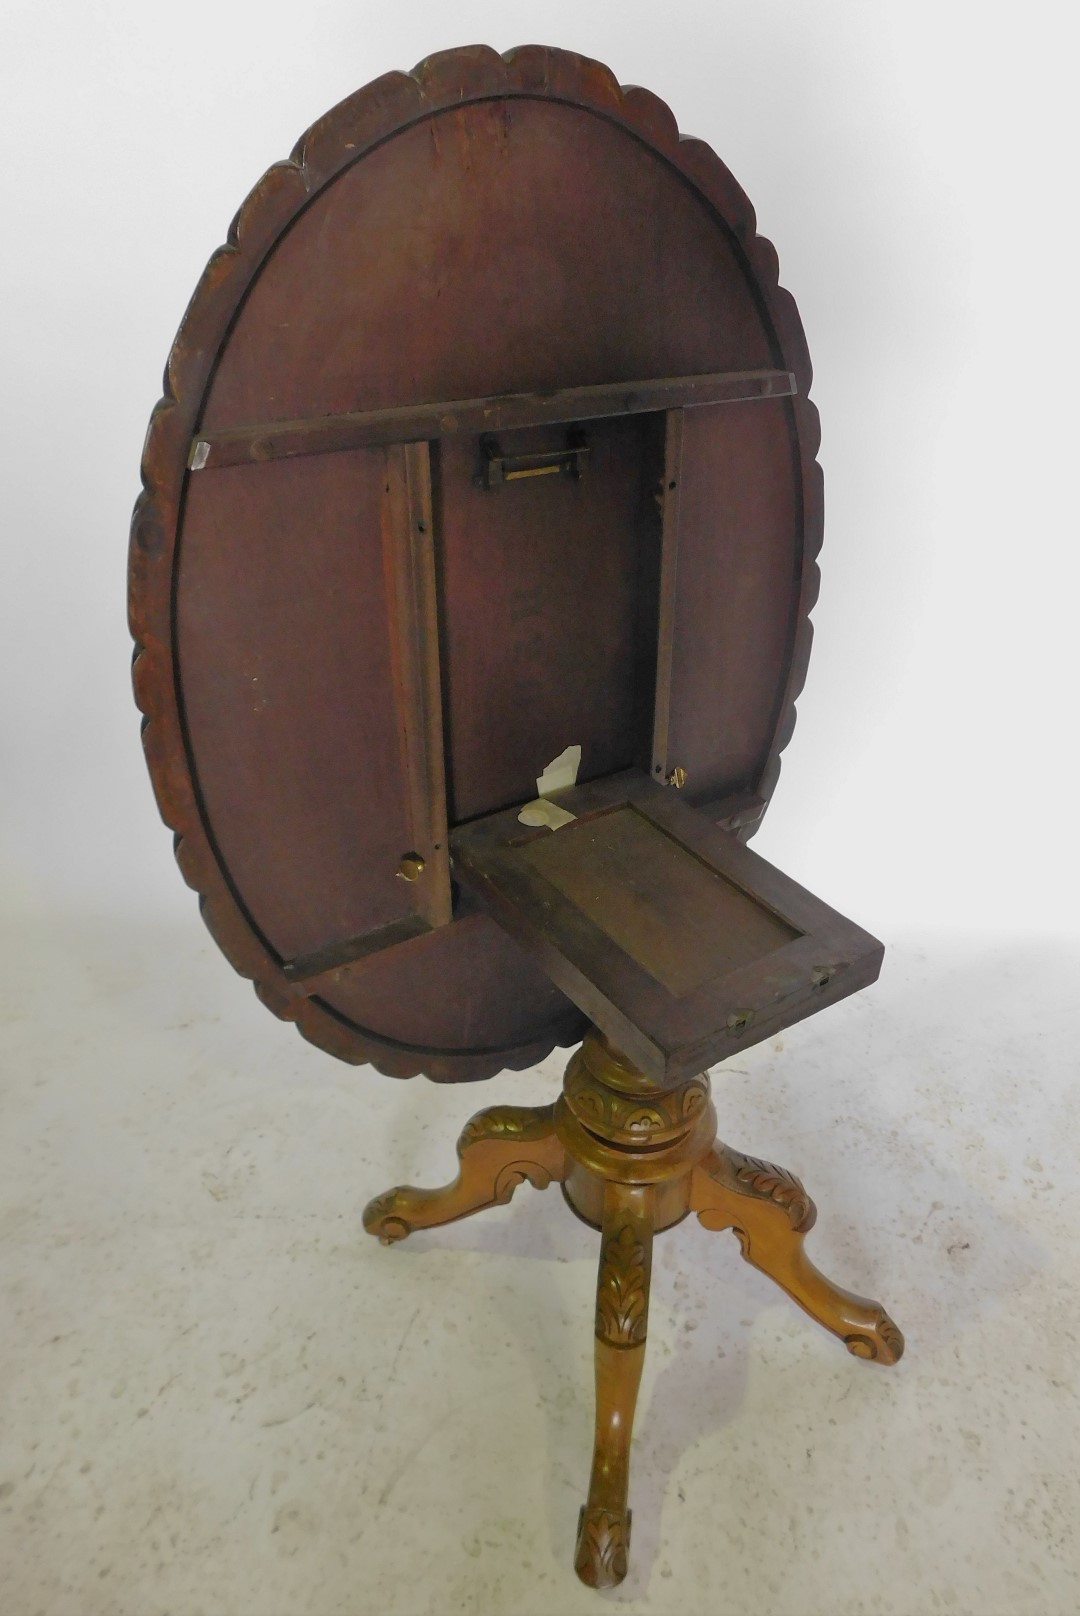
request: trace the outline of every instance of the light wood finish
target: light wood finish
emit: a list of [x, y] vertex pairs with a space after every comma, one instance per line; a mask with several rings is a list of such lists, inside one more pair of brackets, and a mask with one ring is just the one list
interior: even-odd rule
[[799, 1179], [782, 1168], [719, 1143], [707, 1076], [699, 1075], [667, 1088], [657, 1085], [594, 1029], [566, 1067], [562, 1095], [553, 1107], [494, 1107], [475, 1116], [459, 1139], [460, 1175], [440, 1191], [400, 1187], [375, 1199], [364, 1212], [365, 1228], [388, 1245], [418, 1228], [433, 1227], [508, 1200], [524, 1179], [541, 1189], [558, 1180], [572, 1211], [601, 1232], [595, 1335], [596, 1414], [594, 1452], [588, 1495], [580, 1515], [574, 1566], [583, 1581], [596, 1588], [616, 1586], [626, 1576], [631, 1516], [628, 1499], [630, 1441], [645, 1348], [653, 1235], [694, 1211], [707, 1229], [734, 1229], [745, 1256], [860, 1358], [893, 1365], [903, 1353], [903, 1336], [881, 1306], [835, 1286], [807, 1258], [802, 1245], [816, 1212]]
[[364, 1228], [387, 1245], [404, 1238], [416, 1229], [446, 1224], [491, 1206], [508, 1202], [519, 1185], [527, 1179], [538, 1190], [565, 1176], [565, 1152], [555, 1132], [552, 1106], [536, 1108], [497, 1105], [480, 1112], [468, 1122], [458, 1141], [459, 1174], [451, 1185], [431, 1190], [400, 1186], [372, 1200], [363, 1213]]
[[693, 1170], [690, 1182], [690, 1210], [696, 1212], [703, 1226], [715, 1230], [731, 1229], [737, 1234], [744, 1258], [773, 1280], [822, 1326], [840, 1338], [854, 1356], [893, 1365], [902, 1355], [904, 1344], [901, 1332], [880, 1304], [841, 1289], [826, 1278], [804, 1253], [804, 1237], [815, 1221], [816, 1209], [797, 1178], [782, 1169], [719, 1144]]
[[580, 1513], [574, 1567], [584, 1583], [596, 1588], [616, 1586], [626, 1576], [631, 1518], [627, 1503], [632, 1428], [645, 1351], [651, 1270], [654, 1188], [609, 1181], [604, 1187], [602, 1237], [598, 1276], [595, 1333], [595, 1443], [587, 1501]]

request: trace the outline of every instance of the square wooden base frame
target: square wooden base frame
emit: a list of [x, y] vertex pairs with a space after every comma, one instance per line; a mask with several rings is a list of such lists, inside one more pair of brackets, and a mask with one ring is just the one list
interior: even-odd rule
[[614, 1587], [626, 1576], [631, 1514], [627, 1504], [630, 1438], [645, 1349], [653, 1236], [693, 1211], [707, 1229], [735, 1231], [745, 1259], [769, 1276], [858, 1358], [893, 1365], [903, 1353], [903, 1336], [880, 1304], [849, 1293], [830, 1282], [804, 1254], [804, 1237], [815, 1221], [815, 1206], [792, 1173], [719, 1143], [707, 1076], [697, 1075], [665, 1089], [634, 1067], [594, 1030], [568, 1064], [561, 1098], [553, 1105], [535, 1108], [496, 1105], [477, 1113], [466, 1126], [458, 1143], [459, 1173], [455, 1182], [442, 1189], [395, 1188], [374, 1199], [364, 1211], [364, 1228], [389, 1245], [417, 1229], [441, 1225], [508, 1200], [525, 1179], [539, 1189], [558, 1181], [572, 1210], [601, 1233], [595, 1328], [596, 1413], [594, 1455], [587, 1500], [581, 1511], [574, 1564], [581, 1581], [595, 1588]]

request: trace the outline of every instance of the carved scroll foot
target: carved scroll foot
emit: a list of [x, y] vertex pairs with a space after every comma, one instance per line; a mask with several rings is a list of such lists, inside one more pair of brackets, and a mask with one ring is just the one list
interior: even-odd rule
[[814, 1205], [797, 1179], [783, 1169], [739, 1153], [718, 1143], [691, 1174], [690, 1207], [707, 1229], [734, 1229], [746, 1260], [770, 1277], [817, 1321], [840, 1338], [855, 1356], [887, 1365], [897, 1362], [904, 1350], [903, 1335], [880, 1304], [845, 1291], [829, 1281], [806, 1256], [802, 1245], [816, 1215]]
[[605, 1185], [595, 1331], [596, 1416], [594, 1454], [587, 1502], [580, 1513], [574, 1566], [581, 1580], [593, 1588], [616, 1587], [626, 1576], [631, 1516], [627, 1503], [631, 1434], [645, 1351], [653, 1229], [653, 1188], [610, 1183]]
[[431, 1191], [401, 1185], [371, 1200], [363, 1214], [364, 1228], [387, 1245], [402, 1239], [416, 1229], [445, 1224], [497, 1204], [506, 1204], [524, 1179], [540, 1190], [565, 1177], [566, 1153], [555, 1133], [552, 1107], [495, 1106], [480, 1112], [468, 1122], [458, 1141], [459, 1174], [452, 1184]]

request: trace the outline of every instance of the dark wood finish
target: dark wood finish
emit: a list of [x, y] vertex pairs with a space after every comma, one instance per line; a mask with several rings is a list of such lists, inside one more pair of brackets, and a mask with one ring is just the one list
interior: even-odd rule
[[372, 951], [359, 958], [337, 962], [297, 984], [297, 989], [346, 1022], [365, 1027], [383, 1025], [390, 1004], [401, 1044], [415, 1049], [430, 1045], [459, 1052], [454, 1078], [485, 1079], [504, 1067], [503, 1052], [519, 1048], [549, 1049], [578, 1042], [585, 1032], [586, 1020], [537, 964], [493, 918], [481, 913], [463, 913], [465, 902], [459, 904], [453, 925], [422, 933], [389, 949]]
[[284, 962], [281, 969], [290, 983], [306, 984], [310, 989], [312, 983], [328, 976], [332, 978], [344, 967], [425, 934], [433, 928], [420, 914], [412, 914], [386, 926], [362, 933]]
[[[400, 859], [412, 846], [409, 773], [394, 663], [400, 625], [391, 607], [380, 534], [388, 470], [386, 450], [378, 449], [264, 467], [236, 467], [190, 486], [175, 595], [178, 659], [188, 743], [201, 804], [236, 894], [285, 960], [398, 922], [415, 912], [413, 887], [396, 876]], [[369, 546], [355, 542], [360, 527], [368, 524], [377, 541]]]
[[395, 874], [412, 888], [417, 911], [431, 927], [448, 925], [452, 918], [449, 864], [441, 682], [435, 572], [435, 536], [429, 447], [426, 442], [392, 446], [388, 449], [383, 553], [390, 578], [392, 661], [398, 689], [398, 709], [410, 832]]
[[[479, 439], [454, 438], [439, 444], [441, 592], [451, 819], [455, 824], [535, 796], [537, 776], [568, 745], [581, 744], [583, 779], [606, 775], [648, 760], [656, 649], [655, 587], [650, 583], [658, 544], [654, 490], [659, 470], [658, 416], [596, 422], [587, 431], [589, 466], [582, 478], [550, 477], [519, 482], [492, 493], [475, 476], [482, 457]], [[554, 450], [565, 441], [562, 427], [501, 434], [498, 442], [507, 453]]]
[[400, 1186], [376, 1197], [364, 1211], [364, 1227], [386, 1245], [508, 1200], [525, 1180], [539, 1189], [559, 1180], [572, 1211], [601, 1232], [595, 1327], [596, 1416], [593, 1460], [587, 1500], [580, 1513], [574, 1564], [580, 1578], [594, 1588], [615, 1586], [626, 1577], [630, 1544], [629, 1467], [631, 1434], [646, 1341], [653, 1236], [693, 1212], [706, 1229], [734, 1231], [745, 1259], [773, 1280], [858, 1359], [893, 1366], [904, 1353], [903, 1335], [882, 1306], [834, 1285], [806, 1256], [803, 1243], [816, 1218], [815, 1205], [793, 1173], [762, 1159], [748, 1156], [718, 1141], [708, 1078], [698, 1075], [674, 1087], [659, 1088], [593, 1031], [567, 1066], [561, 1097], [554, 1107], [496, 1106], [480, 1112], [466, 1125], [458, 1145], [460, 1170], [454, 1182], [439, 1191]]
[[682, 998], [718, 977], [783, 949], [802, 935], [681, 842], [663, 832], [636, 806], [629, 803], [562, 828], [556, 835], [540, 834], [516, 851], [522, 864], [586, 915], [622, 950], [674, 996]]
[[768, 798], [762, 784], [769, 748], [784, 695], [776, 670], [788, 667], [798, 629], [800, 605], [791, 576], [802, 564], [790, 545], [790, 533], [798, 526], [800, 490], [791, 465], [792, 444], [772, 430], [760, 407], [723, 411], [712, 409], [682, 411], [677, 513], [668, 525], [678, 561], [672, 583], [669, 712], [666, 753], [657, 779], [681, 766], [689, 798], [697, 803], [741, 786]]
[[634, 381], [474, 399], [464, 399], [290, 421], [270, 420], [251, 426], [197, 435], [190, 446], [189, 467], [192, 471], [383, 444], [436, 439], [458, 434], [475, 435], [535, 426], [722, 403], [791, 396], [798, 391], [792, 372], [768, 369], [738, 373], [723, 373]]
[[523, 827], [514, 808], [459, 828], [450, 837], [455, 874], [475, 888], [504, 926], [533, 954], [553, 980], [652, 1080], [673, 1082], [763, 1039], [877, 979], [883, 945], [747, 848], [672, 791], [631, 770], [623, 775], [553, 793], [552, 800], [577, 818], [556, 831]]
[[[501, 56], [480, 47], [436, 55], [410, 74], [389, 74], [332, 110], [255, 187], [196, 290], [167, 366], [165, 395], [151, 418], [132, 532], [130, 586], [136, 696], [147, 718], [143, 739], [159, 803], [210, 928], [235, 968], [255, 979], [262, 1000], [333, 1054], [396, 1074], [469, 1079], [530, 1062], [581, 1027], [580, 1015], [512, 943], [475, 915], [413, 937], [419, 894], [395, 873], [426, 819], [412, 789], [424, 766], [387, 737], [399, 734], [403, 679], [385, 626], [367, 622], [383, 540], [374, 477], [357, 469], [387, 463], [383, 447], [228, 466], [209, 476], [187, 470], [192, 442], [250, 444], [252, 427], [302, 423], [401, 411], [427, 434], [432, 400], [488, 400], [571, 391], [588, 431], [590, 388], [641, 406], [671, 403], [641, 386], [707, 387], [693, 378], [757, 372], [771, 397], [685, 409], [676, 588], [667, 598], [668, 747], [662, 760], [650, 755], [660, 554], [641, 537], [630, 697], [618, 690], [620, 741], [593, 759], [597, 772], [631, 761], [686, 773], [685, 795], [748, 835], [767, 803], [805, 669], [821, 522], [816, 413], [806, 397], [811, 375], [797, 315], [744, 194], [704, 143], [681, 139], [669, 111], [645, 90], [621, 90], [605, 67], [566, 53], [531, 46]], [[536, 671], [545, 712], [504, 779], [469, 780], [451, 758], [451, 796], [477, 813], [511, 797], [574, 733], [534, 760], [569, 673], [565, 665]], [[501, 647], [476, 634], [466, 655], [457, 613], [483, 621], [482, 597], [441, 615], [458, 691], [476, 684], [485, 665], [512, 666], [517, 623]], [[433, 456], [432, 516], [437, 528], [454, 502], [447, 457], [480, 426], [472, 421]], [[612, 662], [579, 679], [577, 701], [598, 711], [614, 689]], [[495, 500], [570, 487], [571, 478], [543, 477], [484, 496]], [[276, 699], [256, 715], [250, 679], [269, 666]], [[452, 743], [466, 744], [460, 705], [443, 689]], [[661, 414], [636, 416], [648, 440], [663, 432]], [[733, 574], [749, 565], [756, 581], [744, 587]], [[350, 499], [355, 541], [344, 538]], [[435, 539], [437, 581], [446, 559]]]
[[672, 667], [677, 617], [677, 595], [680, 497], [684, 411], [673, 408], [666, 413], [663, 466], [658, 500], [661, 516], [661, 554], [658, 587], [657, 643], [652, 745], [652, 775], [666, 784], [676, 765], [670, 757], [670, 732], [672, 712]]

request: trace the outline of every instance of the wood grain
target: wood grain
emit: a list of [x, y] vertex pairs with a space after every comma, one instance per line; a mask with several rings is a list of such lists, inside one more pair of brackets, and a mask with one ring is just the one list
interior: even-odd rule
[[795, 377], [788, 371], [760, 370], [641, 380], [475, 399], [454, 400], [288, 421], [271, 420], [239, 428], [197, 434], [190, 448], [189, 469], [199, 471], [239, 464], [371, 446], [513, 430], [531, 426], [671, 410], [680, 408], [790, 396], [798, 392]]
[[576, 818], [558, 830], [528, 830], [512, 809], [458, 828], [450, 835], [454, 869], [581, 1010], [654, 1082], [672, 1084], [779, 1031], [876, 980], [883, 952], [882, 944], [752, 852], [670, 789], [658, 786], [638, 770], [553, 793], [551, 799]]
[[[291, 530], [270, 514], [280, 461], [190, 475], [191, 442], [270, 421], [410, 408], [435, 400], [475, 399], [727, 371], [790, 372], [799, 395], [686, 412], [718, 419], [700, 443], [705, 460], [733, 453], [725, 438], [740, 412], [758, 412], [761, 441], [747, 478], [780, 475], [787, 488], [762, 534], [777, 592], [763, 584], [739, 633], [772, 648], [742, 688], [723, 683], [734, 663], [710, 661], [707, 612], [679, 627], [692, 675], [679, 686], [695, 715], [683, 747], [697, 749], [686, 790], [692, 801], [738, 802], [739, 834], [749, 834], [771, 792], [805, 668], [820, 529], [816, 413], [806, 396], [812, 378], [797, 315], [744, 194], [706, 144], [680, 137], [671, 112], [645, 90], [621, 89], [607, 68], [571, 53], [526, 46], [504, 56], [471, 46], [431, 57], [410, 74], [389, 73], [331, 110], [255, 186], [197, 286], [167, 364], [165, 394], [151, 416], [131, 537], [129, 587], [136, 698], [146, 717], [143, 741], [161, 812], [176, 834], [177, 856], [215, 939], [269, 1007], [333, 1054], [396, 1074], [469, 1079], [535, 1060], [557, 1038], [580, 1032], [581, 1018], [514, 946], [453, 921], [441, 982], [461, 984], [482, 956], [464, 1006], [432, 1001], [426, 1018], [415, 1001], [418, 937], [392, 947], [393, 968], [367, 957], [333, 967], [318, 994], [284, 968], [404, 919], [395, 886], [383, 887], [402, 790], [388, 749], [366, 774], [382, 672], [340, 677], [357, 656], [371, 658], [380, 631], [362, 629], [349, 647], [336, 608], [309, 633], [310, 662], [283, 653], [299, 636], [262, 646], [258, 626], [289, 618], [289, 584], [308, 566], [312, 518], [297, 488]], [[221, 676], [227, 713], [240, 714], [244, 670], [211, 627], [216, 613], [238, 646], [298, 669], [291, 721], [270, 750], [245, 714], [229, 763], [229, 723], [214, 716], [213, 689]], [[642, 713], [643, 638], [634, 639], [634, 745], [652, 720]], [[680, 523], [687, 554], [708, 555], [708, 498], [703, 496], [700, 541]], [[348, 741], [330, 768], [317, 762], [333, 730]], [[640, 551], [643, 601], [660, 570]], [[376, 546], [377, 520], [359, 524], [358, 544]], [[258, 477], [238, 500], [225, 479]], [[434, 519], [444, 493], [435, 466]], [[319, 649], [341, 644], [343, 661]], [[346, 574], [332, 588], [349, 596]]]

